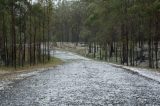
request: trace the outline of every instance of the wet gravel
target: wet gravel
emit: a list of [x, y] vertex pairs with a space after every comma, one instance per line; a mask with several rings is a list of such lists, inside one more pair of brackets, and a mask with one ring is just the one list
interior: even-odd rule
[[22, 80], [19, 80], [12, 84], [8, 87], [3, 90], [0, 90], [0, 106], [160, 106], [160, 84], [157, 82], [138, 75], [135, 73], [130, 72], [124, 69], [114, 67], [103, 62], [99, 62], [82, 57], [68, 52], [57, 51], [54, 55], [66, 61], [66, 64], [59, 66], [54, 69], [38, 73], [36, 75], [28, 77]]

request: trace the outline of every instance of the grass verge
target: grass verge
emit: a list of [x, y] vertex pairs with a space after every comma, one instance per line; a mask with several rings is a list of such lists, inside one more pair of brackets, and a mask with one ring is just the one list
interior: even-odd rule
[[0, 79], [4, 79], [2, 78], [12, 75], [16, 75], [17, 74], [30, 72], [35, 71], [42, 68], [46, 69], [44, 68], [54, 67], [58, 65], [63, 64], [63, 61], [57, 58], [53, 57], [50, 58], [52, 59], [48, 62], [43, 63], [45, 64], [40, 63], [42, 64], [38, 64], [30, 66], [31, 65], [26, 65], [23, 67], [17, 67], [17, 69], [10, 67], [3, 67], [5, 66], [1, 67], [0, 68]]

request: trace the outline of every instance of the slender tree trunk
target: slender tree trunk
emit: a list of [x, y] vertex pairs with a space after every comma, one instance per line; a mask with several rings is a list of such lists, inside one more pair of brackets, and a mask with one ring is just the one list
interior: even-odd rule
[[158, 68], [158, 36], [160, 36], [159, 33], [159, 29], [158, 28], [159, 24], [158, 20], [158, 16], [156, 16], [156, 21], [155, 25], [156, 23], [155, 28], [155, 54], [156, 66], [157, 70]]
[[19, 44], [19, 66], [21, 66], [21, 62], [22, 58], [21, 60], [22, 56], [21, 58], [22, 54], [21, 56], [22, 48], [22, 32], [21, 34], [22, 29], [21, 18], [21, 8], [20, 10], [19, 23], [19, 41], [20, 39]]
[[45, 43], [45, 16], [46, 18], [45, 12], [45, 8], [44, 6], [44, 11], [43, 24], [43, 64], [45, 61], [45, 54], [46, 51], [45, 48], [46, 50], [45, 46], [46, 48]]
[[116, 58], [116, 62], [118, 62], [118, 43], [117, 41], [115, 50]]
[[[29, 37], [29, 62], [31, 67], [32, 63], [32, 8], [30, 6], [30, 20], [29, 18], [30, 23], [29, 21], [30, 25], [29, 28], [30, 26], [29, 32], [30, 30], [29, 34], [30, 32]], [[31, 2], [32, 2], [32, 1], [31, 0]]]
[[[33, 38], [34, 42], [34, 46], [33, 50], [34, 48], [33, 53], [33, 61], [35, 66], [36, 62], [36, 40], [37, 30], [37, 26], [36, 26], [34, 28], [34, 40]], [[35, 25], [36, 25], [36, 22], [35, 21]], [[35, 18], [33, 19], [36, 21], [35, 19]]]
[[24, 16], [24, 30], [23, 28], [24, 32], [23, 47], [23, 51], [22, 62], [22, 66], [23, 68], [26, 60], [26, 20], [27, 22], [26, 17], [26, 13]]
[[100, 60], [102, 60], [102, 49], [100, 44]]
[[[48, 48], [48, 61], [50, 61], [50, 42], [49, 41], [50, 41], [50, 24], [49, 24], [51, 22], [49, 21], [50, 20], [48, 15], [48, 47], [47, 47]], [[49, 15], [49, 14], [48, 14]]]
[[17, 58], [16, 53], [16, 36], [15, 25], [15, 21], [14, 8], [14, 1], [12, 0], [12, 8], [11, 12], [12, 16], [12, 39], [13, 37], [12, 41], [13, 45], [12, 56], [12, 65], [14, 65], [15, 70], [16, 68], [16, 64], [17, 66], [16, 60], [16, 56]]

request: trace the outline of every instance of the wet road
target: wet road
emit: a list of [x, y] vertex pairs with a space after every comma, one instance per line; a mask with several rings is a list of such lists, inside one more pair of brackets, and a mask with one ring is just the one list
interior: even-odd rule
[[55, 56], [60, 58], [67, 62], [64, 65], [56, 67], [55, 69], [42, 72], [36, 74], [36, 75], [25, 78], [25, 79], [14, 82], [16, 83], [9, 85], [13, 87], [8, 87], [0, 91], [0, 106], [160, 106], [160, 84], [157, 82], [146, 78], [136, 74], [123, 69], [114, 67], [103, 62], [99, 62], [92, 60], [87, 59], [83, 57], [67, 52], [64, 52], [56, 51]]

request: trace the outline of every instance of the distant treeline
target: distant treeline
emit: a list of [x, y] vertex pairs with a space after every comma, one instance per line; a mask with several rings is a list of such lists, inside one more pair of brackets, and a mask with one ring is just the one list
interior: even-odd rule
[[86, 42], [89, 46], [89, 53], [92, 52], [94, 57], [96, 57], [96, 53], [99, 53], [100, 59], [104, 59], [108, 61], [113, 60], [122, 64], [125, 64], [133, 66], [137, 65], [137, 61], [142, 62], [146, 62], [150, 68], [158, 68], [160, 56], [159, 46], [160, 34], [160, 0], [83, 0], [71, 1], [63, 0], [58, 3], [55, 13], [55, 21], [56, 29], [54, 33], [56, 34], [55, 40], [63, 42]]

